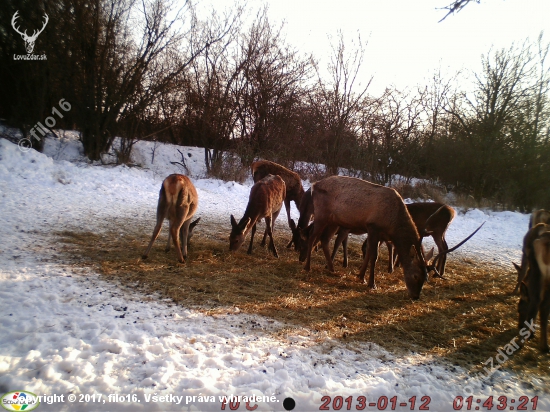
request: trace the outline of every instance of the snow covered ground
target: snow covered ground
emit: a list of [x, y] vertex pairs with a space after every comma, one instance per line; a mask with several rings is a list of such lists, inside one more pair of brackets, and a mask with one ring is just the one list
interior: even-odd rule
[[[278, 324], [272, 320], [240, 313], [228, 307], [229, 315], [212, 317], [162, 301], [147, 300], [138, 295], [130, 295], [103, 281], [93, 272], [75, 268], [56, 257], [54, 237], [49, 233], [66, 227], [103, 231], [106, 219], [115, 223], [118, 216], [137, 218], [153, 226], [159, 188], [164, 176], [183, 170], [168, 161], [180, 161], [180, 155], [172, 145], [158, 145], [151, 164], [153, 143], [140, 141], [135, 148], [134, 162], [144, 167], [100, 166], [81, 161], [82, 151], [74, 136], [61, 140], [47, 139], [44, 155], [33, 151], [23, 152], [6, 140], [0, 139], [0, 393], [24, 390], [40, 395], [63, 395], [63, 400], [48, 405], [45, 398], [37, 410], [141, 411], [213, 411], [231, 408], [222, 404], [221, 396], [262, 396], [261, 401], [250, 402], [248, 407], [259, 411], [284, 410], [283, 399], [290, 397], [296, 401], [296, 411], [317, 410], [330, 397], [329, 410], [339, 405], [339, 396], [345, 397], [342, 409], [361, 407], [360, 395], [367, 398], [366, 410], [378, 410], [368, 404], [397, 396], [395, 410], [411, 410], [410, 399], [416, 395], [416, 411], [429, 395], [429, 411], [452, 411], [454, 397], [473, 395], [475, 400], [506, 395], [508, 399], [539, 395], [537, 410], [550, 411], [550, 396], [527, 389], [513, 373], [498, 371], [484, 382], [468, 376], [465, 371], [434, 358], [412, 353], [407, 356], [398, 357], [373, 344], [350, 344], [328, 341], [320, 345], [302, 336], [290, 336], [278, 341], [266, 332]], [[517, 213], [471, 210], [458, 215], [448, 231], [447, 240], [451, 246], [487, 220], [482, 230], [457, 253], [461, 256], [480, 259], [491, 264], [509, 266], [511, 260], [519, 261], [522, 237], [527, 228], [528, 216]], [[203, 149], [180, 147], [199, 193], [199, 217], [227, 224], [231, 213], [240, 216], [246, 206], [251, 180], [244, 185], [204, 178]], [[69, 402], [68, 395], [76, 395], [76, 402]], [[248, 410], [242, 401], [237, 410]]]

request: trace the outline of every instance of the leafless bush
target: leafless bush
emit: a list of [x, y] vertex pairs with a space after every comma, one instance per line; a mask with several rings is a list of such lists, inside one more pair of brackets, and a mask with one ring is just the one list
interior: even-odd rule
[[219, 160], [215, 160], [208, 174], [209, 177], [220, 179], [226, 181], [235, 181], [243, 184], [250, 175], [250, 168], [242, 164], [239, 157], [231, 153], [225, 153]]
[[404, 199], [409, 198], [415, 200], [419, 199], [426, 200], [432, 200], [444, 203], [446, 200], [446, 196], [447, 192], [445, 187], [439, 184], [422, 181], [416, 183], [416, 184], [397, 181], [392, 187], [397, 190]]
[[320, 164], [307, 163], [303, 162], [297, 162], [294, 167], [293, 170], [300, 175], [303, 180], [308, 180], [311, 182], [315, 182], [324, 178], [327, 177], [326, 169], [324, 165]]

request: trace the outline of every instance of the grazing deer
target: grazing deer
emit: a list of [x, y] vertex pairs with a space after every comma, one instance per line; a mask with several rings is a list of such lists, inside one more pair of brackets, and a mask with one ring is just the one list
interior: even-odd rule
[[514, 262], [512, 262], [518, 274], [517, 280], [515, 288], [513, 292], [515, 294], [519, 290], [521, 283], [525, 277], [528, 271], [530, 262], [530, 256], [532, 253], [532, 245], [533, 241], [537, 238], [543, 233], [550, 230], [550, 225], [543, 223], [538, 223], [531, 227], [530, 227], [523, 240], [522, 253], [521, 265], [518, 265]]
[[248, 232], [252, 230], [248, 254], [252, 254], [253, 241], [256, 230], [256, 224], [263, 218], [265, 219], [266, 227], [263, 240], [261, 246], [265, 245], [266, 234], [270, 237], [269, 249], [273, 252], [274, 256], [279, 257], [273, 239], [273, 228], [282, 206], [286, 192], [284, 179], [277, 175], [268, 175], [255, 183], [250, 192], [249, 201], [242, 219], [237, 223], [233, 215], [231, 215], [231, 221], [232, 229], [230, 235], [230, 250], [235, 251], [242, 245]]
[[[304, 192], [300, 176], [296, 173], [276, 163], [265, 160], [260, 160], [252, 163], [251, 168], [254, 184], [270, 174], [280, 176], [285, 183], [286, 187], [286, 195], [284, 201], [289, 227], [291, 227], [290, 208], [291, 210], [290, 202], [294, 200], [295, 206], [299, 209]], [[286, 248], [290, 248], [293, 242], [292, 238]], [[265, 232], [263, 242], [265, 244]]]
[[[521, 264], [519, 267], [514, 262], [513, 264], [516, 269], [518, 273], [517, 281], [513, 293], [515, 294], [519, 289], [521, 282], [527, 273], [529, 260], [525, 252], [525, 244], [528, 239], [524, 238], [524, 246], [522, 251], [522, 255]], [[550, 211], [542, 209], [533, 212], [530, 217], [529, 224], [528, 228], [530, 229], [539, 223], [550, 224]]]
[[169, 237], [166, 251], [169, 251], [171, 237], [176, 248], [179, 263], [184, 263], [187, 256], [187, 251], [189, 239], [192, 235], [192, 231], [198, 222], [198, 218], [191, 228], [191, 219], [197, 210], [198, 204], [198, 194], [191, 180], [186, 176], [178, 174], [172, 174], [163, 181], [159, 194], [159, 199], [157, 209], [157, 221], [149, 244], [142, 258], [147, 259], [150, 251], [161, 230], [164, 219], [168, 217], [169, 223]]
[[548, 320], [550, 312], [550, 226], [543, 224], [537, 224], [526, 234], [527, 244], [523, 246], [528, 250], [528, 269], [527, 274], [520, 284], [520, 300], [518, 304], [518, 329], [520, 330], [527, 324], [534, 324], [538, 312], [539, 316], [540, 332], [539, 349], [543, 352], [549, 352], [548, 339]]
[[[437, 271], [441, 277], [444, 275], [446, 260], [446, 253], [448, 246], [445, 237], [446, 230], [454, 218], [456, 213], [454, 209], [450, 206], [435, 202], [428, 202], [424, 203], [419, 203], [407, 204], [406, 206], [418, 231], [423, 237], [432, 236], [438, 248], [438, 254], [442, 254], [438, 262]], [[300, 218], [297, 226], [292, 220], [291, 227], [293, 234], [293, 238], [296, 248], [300, 253], [300, 263], [306, 259], [307, 249], [307, 233], [304, 229], [308, 226], [310, 220], [314, 213], [310, 188], [305, 193], [300, 208]], [[348, 262], [347, 243], [350, 230], [342, 227], [338, 229], [331, 259], [333, 261], [339, 247], [342, 243], [344, 254], [343, 266], [347, 268]], [[394, 255], [394, 248], [390, 241], [386, 241], [389, 253], [389, 261], [388, 272], [392, 273], [395, 262]], [[367, 241], [362, 245], [363, 257], [365, 257], [366, 251]], [[352, 232], [352, 234], [362, 235], [365, 232]]]
[[[328, 248], [328, 242], [338, 226], [349, 229], [353, 232], [368, 233], [367, 252], [360, 270], [359, 277], [363, 283], [368, 265], [372, 260], [368, 284], [371, 288], [375, 287], [374, 280], [374, 263], [377, 258], [379, 241], [387, 239], [393, 243], [403, 268], [409, 296], [413, 299], [418, 299], [423, 285], [427, 278], [428, 270], [433, 270], [437, 273], [436, 264], [441, 255], [435, 258], [433, 264], [428, 266], [422, 250], [422, 239], [400, 195], [393, 189], [371, 183], [360, 179], [340, 176], [332, 176], [313, 184], [311, 191], [315, 221], [309, 235], [305, 270], [310, 270], [311, 252], [313, 246], [320, 238], [329, 271], [334, 271]], [[443, 254], [450, 253], [469, 239], [482, 227], [480, 227], [456, 246]]]
[[[423, 237], [432, 236], [441, 257], [438, 261], [437, 272], [443, 278], [446, 264], [446, 255], [449, 248], [445, 238], [445, 234], [448, 227], [454, 218], [456, 213], [454, 209], [450, 206], [435, 202], [423, 202], [419, 203], [405, 204], [419, 233]], [[347, 244], [349, 231], [344, 228], [339, 228], [332, 255], [333, 261], [339, 247], [342, 243], [344, 252], [343, 266], [347, 267], [348, 262], [347, 255]], [[392, 274], [397, 256], [394, 257], [394, 248], [392, 243], [388, 240], [384, 240], [388, 248], [388, 272]], [[364, 257], [366, 251], [367, 241], [365, 240], [362, 247]], [[362, 234], [360, 233], [351, 233], [354, 234]]]

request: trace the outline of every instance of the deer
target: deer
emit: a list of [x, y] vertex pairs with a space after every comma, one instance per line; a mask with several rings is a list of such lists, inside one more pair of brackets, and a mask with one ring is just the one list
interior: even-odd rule
[[169, 224], [169, 233], [167, 246], [165, 250], [167, 253], [170, 249], [170, 238], [172, 238], [175, 247], [179, 262], [184, 264], [187, 257], [188, 245], [194, 229], [199, 222], [200, 218], [191, 223], [191, 220], [198, 207], [198, 195], [195, 187], [188, 177], [180, 174], [170, 174], [163, 182], [160, 189], [157, 210], [157, 217], [156, 224], [151, 239], [147, 248], [141, 259], [147, 259], [151, 249], [161, 230], [163, 222], [167, 217]]
[[[427, 279], [429, 270], [437, 273], [437, 262], [443, 254], [437, 255], [432, 264], [428, 265], [422, 249], [422, 239], [403, 200], [396, 190], [365, 181], [357, 178], [340, 176], [331, 176], [313, 184], [311, 190], [315, 220], [308, 238], [307, 254], [304, 270], [309, 271], [311, 264], [311, 253], [313, 245], [320, 239], [329, 271], [334, 272], [334, 268], [328, 248], [328, 242], [339, 226], [355, 232], [368, 233], [366, 254], [359, 273], [359, 280], [364, 282], [368, 264], [372, 262], [368, 284], [368, 288], [374, 288], [374, 263], [377, 257], [379, 241], [387, 239], [393, 243], [404, 272], [405, 282], [410, 298], [415, 300], [419, 299], [422, 288]], [[450, 253], [467, 241], [481, 228], [483, 224], [470, 235], [455, 247], [447, 250], [444, 254]]]
[[18, 10], [12, 17], [11, 23], [13, 28], [17, 33], [21, 35], [21, 36], [25, 42], [25, 47], [28, 54], [32, 54], [35, 44], [36, 40], [38, 36], [45, 28], [49, 20], [48, 14], [44, 14], [44, 20], [42, 28], [39, 30], [34, 30], [32, 36], [27, 36], [27, 31], [21, 32], [17, 26], [16, 28], [16, 21], [18, 17]]
[[[446, 231], [456, 214], [455, 210], [451, 207], [437, 202], [425, 202], [421, 203], [405, 204], [419, 233], [424, 237], [432, 236], [438, 249], [438, 254], [444, 254], [438, 261], [437, 273], [442, 277], [444, 276], [446, 261], [446, 252], [449, 248], [445, 238]], [[307, 250], [307, 235], [304, 231], [314, 213], [311, 195], [311, 189], [305, 192], [300, 209], [300, 218], [297, 226], [292, 220], [291, 225], [294, 242], [300, 253], [300, 262], [305, 261]], [[344, 253], [343, 267], [348, 267], [348, 262], [347, 243], [350, 230], [342, 227], [338, 229], [336, 233], [337, 237], [334, 246], [331, 259], [333, 261], [340, 245], [342, 244]], [[394, 246], [387, 240], [385, 240], [389, 253], [389, 260], [388, 272], [392, 274], [395, 263], [394, 254]], [[366, 252], [367, 240], [362, 245], [363, 257], [365, 257]], [[361, 235], [365, 233], [355, 232], [351, 234]], [[302, 230], [300, 235], [300, 227]]]
[[533, 325], [538, 312], [539, 316], [540, 332], [541, 334], [538, 347], [541, 352], [549, 352], [548, 339], [548, 320], [550, 312], [550, 226], [543, 223], [539, 223], [531, 228], [525, 237], [526, 241], [524, 248], [527, 253], [528, 265], [527, 273], [520, 283], [520, 299], [518, 305], [518, 327], [520, 334], [526, 338], [532, 337], [530, 333], [524, 334], [523, 330], [525, 325]]
[[[251, 171], [254, 183], [255, 183], [270, 174], [280, 176], [285, 183], [286, 187], [286, 195], [284, 201], [289, 227], [292, 228], [290, 215], [291, 203], [293, 200], [298, 210], [304, 193], [304, 191], [300, 176], [296, 173], [276, 163], [265, 160], [259, 160], [251, 164]], [[291, 247], [293, 242], [292, 238], [287, 245], [287, 249]], [[265, 232], [263, 242], [265, 244]]]
[[[527, 238], [530, 234], [529, 230], [524, 238], [522, 252], [521, 263], [519, 267], [516, 263], [512, 262], [517, 271], [518, 275], [516, 285], [512, 293], [515, 294], [518, 292], [521, 283], [527, 272], [529, 260], [526, 252], [528, 248], [526, 250], [526, 245], [530, 244], [531, 240]], [[550, 211], [542, 209], [535, 211], [531, 214], [528, 228], [531, 229], [539, 223], [550, 224]], [[535, 236], [532, 233], [531, 236]]]
[[266, 236], [269, 235], [270, 241], [268, 248], [272, 251], [273, 255], [278, 259], [278, 255], [273, 238], [273, 230], [275, 222], [279, 214], [286, 195], [286, 186], [284, 181], [280, 176], [268, 174], [267, 176], [255, 183], [251, 189], [247, 206], [243, 216], [238, 223], [232, 214], [230, 218], [232, 229], [230, 233], [230, 251], [237, 251], [243, 243], [248, 233], [252, 230], [250, 244], [247, 253], [252, 254], [254, 234], [255, 236], [257, 222], [264, 218], [266, 227], [261, 246], [265, 245]]

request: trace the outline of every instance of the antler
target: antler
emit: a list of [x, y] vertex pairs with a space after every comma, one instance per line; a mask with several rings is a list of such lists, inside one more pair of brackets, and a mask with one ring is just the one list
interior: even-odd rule
[[27, 37], [29, 36], [26, 33], [26, 29], [24, 33], [20, 31], [18, 27], [16, 27], [16, 21], [19, 16], [18, 15], [18, 11], [16, 11], [16, 12], [12, 18], [11, 24], [15, 31], [22, 36]]
[[16, 21], [19, 16], [17, 10], [16, 12], [12, 18], [12, 26], [16, 32], [22, 36], [27, 41], [35, 41], [38, 36], [44, 30], [46, 26], [49, 21], [49, 18], [47, 14], [44, 14], [45, 20], [43, 24], [43, 26], [39, 31], [35, 30], [34, 31], [32, 36], [28, 36], [26, 30], [24, 31], [26, 32], [21, 32], [17, 26], [16, 28]]
[[449, 249], [446, 251], [442, 252], [435, 257], [432, 263], [432, 264], [427, 267], [428, 272], [433, 270], [434, 272], [434, 276], [437, 277], [443, 278], [438, 272], [436, 268], [437, 262], [439, 259], [441, 257], [456, 250], [457, 249], [465, 243], [477, 233], [486, 222], [485, 220], [478, 228], [462, 241], [453, 247]]
[[29, 38], [31, 41], [36, 40], [36, 39], [40, 33], [44, 30], [49, 20], [49, 18], [47, 14], [44, 14], [45, 20], [43, 24], [43, 27], [38, 31], [34, 30], [33, 35]]

